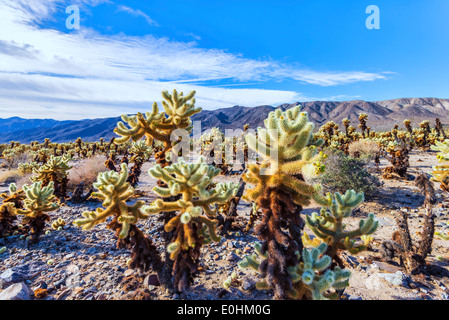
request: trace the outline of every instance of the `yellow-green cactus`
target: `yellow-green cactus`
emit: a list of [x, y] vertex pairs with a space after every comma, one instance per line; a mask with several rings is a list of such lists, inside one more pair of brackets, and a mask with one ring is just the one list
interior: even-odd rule
[[53, 229], [57, 230], [61, 230], [66, 224], [65, 220], [60, 217], [59, 218], [52, 222], [51, 225]]
[[[332, 260], [326, 253], [327, 247], [326, 243], [322, 243], [315, 248], [304, 248], [301, 255], [297, 252], [298, 262], [296, 265], [289, 267], [288, 274], [293, 286], [288, 293], [289, 299], [312, 299], [316, 300], [337, 299], [336, 290], [344, 289], [349, 283], [350, 272], [337, 266], [332, 268]], [[260, 243], [256, 243], [254, 247], [256, 252], [250, 256], [246, 256], [238, 264], [241, 269], [251, 268], [256, 271], [260, 271], [261, 260], [265, 260], [268, 256], [262, 253]], [[260, 290], [267, 290], [272, 289], [271, 285], [264, 280], [256, 283], [256, 288]]]
[[177, 239], [171, 247], [177, 247], [171, 254], [173, 260], [181, 249], [187, 250], [190, 247], [194, 247], [195, 243], [191, 233], [192, 223], [199, 223], [204, 224], [208, 231], [207, 235], [214, 241], [219, 241], [219, 237], [215, 233], [215, 221], [210, 219], [216, 216], [214, 205], [219, 204], [226, 203], [230, 197], [234, 196], [238, 189], [238, 185], [231, 183], [220, 183], [216, 184], [215, 188], [208, 190], [210, 185], [215, 177], [220, 174], [220, 170], [206, 164], [201, 157], [196, 163], [188, 164], [181, 157], [178, 162], [164, 168], [158, 165], [150, 169], [149, 172], [153, 177], [160, 179], [166, 183], [168, 187], [161, 187], [157, 186], [152, 189], [160, 196], [165, 197], [176, 196], [181, 194], [182, 198], [176, 201], [165, 201], [161, 199], [157, 200], [149, 206], [146, 206], [141, 210], [149, 214], [154, 214], [162, 212], [177, 211], [178, 215], [170, 220], [165, 227], [166, 232], [180, 227], [184, 228], [186, 237], [183, 239]]
[[[367, 248], [372, 238], [369, 236], [375, 232], [378, 226], [378, 222], [375, 218], [374, 214], [370, 213], [366, 219], [360, 220], [358, 228], [350, 231], [346, 230], [346, 226], [344, 223], [344, 219], [350, 216], [353, 209], [359, 205], [364, 199], [364, 193], [357, 193], [353, 190], [349, 190], [343, 195], [337, 192], [333, 196], [329, 193], [324, 199], [315, 195], [315, 200], [323, 206], [319, 214], [315, 212], [311, 215], [306, 217], [306, 224], [314, 233], [319, 238], [328, 245], [327, 254], [338, 263], [342, 262], [337, 255], [339, 251], [346, 250], [353, 254], [357, 254]], [[302, 240], [305, 244], [310, 243], [309, 237], [305, 233]], [[356, 238], [362, 238], [362, 243], [356, 243]]]
[[438, 165], [433, 167], [432, 180], [440, 183], [440, 187], [443, 191], [449, 192], [449, 139], [443, 142], [435, 141], [435, 146], [431, 146], [431, 149], [439, 152], [437, 155], [438, 162], [444, 164]]
[[286, 299], [292, 288], [293, 284], [287, 270], [298, 263], [297, 251], [302, 247], [301, 240], [301, 224], [300, 214], [302, 207], [309, 204], [314, 194], [318, 192], [319, 187], [311, 185], [306, 181], [306, 177], [313, 177], [322, 170], [321, 157], [316, 148], [324, 142], [320, 139], [315, 139], [313, 132], [314, 124], [308, 120], [308, 114], [300, 111], [300, 106], [296, 106], [283, 112], [279, 109], [271, 112], [265, 122], [265, 128], [258, 128], [257, 135], [248, 135], [246, 139], [250, 150], [255, 151], [259, 156], [259, 164], [249, 164], [247, 173], [243, 175], [243, 181], [256, 186], [252, 189], [247, 189], [244, 198], [256, 203], [263, 213], [262, 220], [255, 228], [256, 235], [263, 241], [261, 251], [265, 257], [260, 266], [261, 275], [274, 291], [275, 299]]
[[22, 174], [32, 173], [33, 171], [38, 169], [40, 165], [36, 162], [32, 161], [25, 163], [19, 163], [18, 166], [18, 171]]
[[176, 211], [176, 216], [170, 219], [165, 225], [165, 232], [175, 231], [171, 243], [167, 246], [167, 250], [170, 254], [171, 259], [175, 260], [173, 271], [175, 278], [175, 287], [181, 291], [185, 289], [190, 285], [193, 275], [197, 274], [198, 261], [201, 246], [211, 241], [219, 241], [220, 237], [216, 235], [215, 229], [217, 221], [213, 219], [215, 215], [214, 204], [227, 202], [230, 197], [235, 196], [239, 186], [232, 183], [218, 183], [214, 188], [210, 188], [214, 178], [220, 174], [220, 170], [206, 164], [202, 157], [195, 163], [186, 163], [181, 157], [178, 162], [164, 168], [159, 165], [155, 166], [148, 171], [152, 176], [161, 180], [165, 183], [166, 187], [157, 186], [152, 189], [161, 197], [181, 196], [180, 200], [173, 201], [158, 199], [150, 205], [141, 208], [147, 214], [155, 214]]
[[53, 182], [51, 180], [47, 186], [43, 186], [43, 181], [35, 182], [30, 186], [26, 185], [22, 186], [27, 198], [24, 199], [24, 209], [17, 209], [17, 214], [25, 215], [23, 223], [30, 225], [31, 235], [31, 242], [37, 242], [45, 226], [45, 222], [51, 220], [47, 213], [55, 210], [59, 208], [59, 203], [54, 194]]
[[148, 160], [153, 150], [150, 146], [147, 146], [144, 140], [141, 140], [137, 142], [134, 142], [129, 150], [129, 151], [132, 155], [131, 159], [131, 162], [143, 162]]
[[16, 219], [17, 209], [22, 208], [23, 206], [23, 201], [25, 198], [25, 194], [23, 190], [17, 190], [16, 184], [11, 183], [9, 187], [9, 192], [0, 194], [0, 197], [3, 198], [3, 202], [0, 207], [0, 237], [8, 234], [12, 233], [14, 228], [13, 224]]
[[[313, 134], [314, 124], [308, 120], [308, 114], [300, 111], [300, 105], [283, 112], [279, 109], [270, 113], [265, 122], [265, 128], [258, 128], [258, 136], [250, 134], [246, 137], [248, 147], [260, 156], [261, 165], [252, 164], [248, 166], [248, 171], [244, 176], [244, 180], [251, 184], [255, 184], [255, 188], [247, 190], [246, 198], [255, 201], [269, 188], [283, 188], [291, 190], [294, 202], [299, 205], [309, 205], [312, 194], [315, 193], [315, 188], [304, 181], [304, 176], [312, 176], [317, 172], [315, 164], [321, 158], [316, 148], [324, 142], [320, 139], [314, 141]], [[265, 174], [261, 170], [267, 170]]]
[[134, 205], [129, 205], [125, 202], [134, 195], [134, 190], [127, 181], [128, 175], [128, 168], [126, 164], [121, 164], [121, 174], [114, 171], [103, 172], [99, 173], [97, 180], [93, 185], [97, 190], [91, 196], [103, 201], [103, 208], [97, 208], [95, 212], [87, 211], [83, 213], [83, 219], [77, 219], [74, 223], [84, 229], [90, 229], [99, 224], [105, 222], [110, 215], [114, 217], [113, 223], [110, 224], [111, 228], [116, 227], [119, 239], [127, 237], [131, 225], [135, 225], [139, 219], [144, 219], [148, 217], [139, 210], [144, 205], [144, 201], [137, 201]]
[[70, 160], [70, 156], [66, 155], [62, 156], [55, 156], [51, 155], [50, 157], [44, 165], [34, 168], [32, 173], [36, 174], [30, 178], [33, 182], [42, 181], [44, 186], [48, 185], [51, 182], [53, 182], [55, 191], [55, 195], [59, 197], [65, 197], [68, 179], [67, 180], [68, 172], [72, 167], [68, 163]]
[[[162, 95], [165, 100], [161, 102], [165, 112], [160, 112], [156, 101], [152, 107], [152, 111], [148, 112], [144, 115], [140, 113], [134, 116], [122, 115], [122, 121], [117, 123], [117, 128], [113, 131], [121, 137], [114, 141], [120, 144], [130, 140], [135, 141], [145, 138], [148, 146], [152, 145], [153, 139], [163, 142], [164, 146], [163, 154], [158, 155], [161, 158], [165, 157], [165, 153], [169, 151], [172, 146], [171, 135], [174, 130], [179, 129], [184, 129], [190, 132], [192, 128], [192, 123], [190, 117], [194, 114], [200, 112], [201, 108], [195, 108], [195, 90], [185, 96], [175, 90], [170, 95], [167, 91], [163, 91]], [[130, 128], [127, 128], [124, 122], [126, 122]]]

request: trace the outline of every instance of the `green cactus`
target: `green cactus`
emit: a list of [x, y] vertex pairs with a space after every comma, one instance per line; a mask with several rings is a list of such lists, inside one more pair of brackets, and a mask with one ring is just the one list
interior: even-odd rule
[[59, 156], [55, 156], [51, 155], [45, 164], [39, 167], [34, 168], [32, 173], [36, 174], [30, 178], [33, 182], [42, 181], [44, 186], [48, 185], [52, 181], [54, 185], [54, 192], [57, 197], [62, 198], [66, 198], [68, 178], [67, 180], [68, 172], [72, 167], [68, 163], [71, 159], [69, 155]]
[[74, 223], [84, 229], [90, 229], [99, 224], [105, 222], [109, 216], [113, 216], [114, 219], [110, 226], [114, 225], [118, 231], [118, 237], [122, 239], [127, 237], [131, 225], [135, 225], [139, 219], [146, 219], [147, 215], [143, 214], [139, 209], [144, 205], [144, 201], [138, 201], [132, 205], [127, 205], [126, 201], [134, 195], [134, 190], [127, 181], [128, 175], [128, 168], [126, 164], [121, 164], [121, 174], [114, 171], [102, 172], [98, 174], [97, 181], [92, 185], [98, 190], [92, 193], [91, 197], [101, 200], [105, 209], [101, 208], [97, 208], [95, 212], [87, 211], [83, 213], [83, 219], [77, 219]]
[[[156, 154], [156, 158], [161, 165], [167, 165], [165, 158], [166, 153], [170, 151], [175, 142], [172, 143], [171, 138], [173, 131], [180, 129], [184, 129], [190, 132], [192, 128], [190, 117], [202, 110], [194, 106], [195, 102], [195, 90], [185, 96], [175, 90], [170, 95], [167, 91], [163, 91], [162, 95], [165, 100], [161, 102], [165, 112], [160, 113], [156, 101], [152, 107], [152, 111], [145, 113], [145, 117], [141, 112], [134, 116], [122, 115], [122, 121], [118, 122], [114, 132], [122, 137], [115, 140], [116, 143], [121, 144], [130, 140], [135, 141], [145, 138], [147, 146], [152, 145], [153, 139], [163, 142], [165, 148]], [[125, 121], [130, 128], [125, 127]]]
[[[249, 183], [257, 185], [254, 189], [248, 190], [246, 197], [252, 200], [256, 200], [269, 188], [283, 188], [291, 190], [294, 202], [299, 205], [308, 205], [312, 195], [315, 191], [314, 187], [306, 183], [303, 177], [315, 176], [316, 172], [314, 164], [321, 158], [316, 148], [324, 142], [320, 139], [314, 141], [312, 132], [314, 128], [314, 124], [308, 121], [308, 116], [306, 112], [300, 113], [300, 105], [283, 112], [279, 109], [270, 113], [268, 117], [264, 122], [266, 129], [258, 128], [258, 137], [251, 134], [247, 135], [246, 140], [250, 149], [258, 153], [261, 159], [261, 165], [248, 165], [249, 172], [244, 175], [245, 180]], [[270, 169], [274, 174], [262, 174], [261, 169]]]
[[23, 189], [17, 190], [16, 184], [12, 183], [9, 186], [9, 192], [0, 194], [0, 197], [4, 200], [0, 207], [0, 237], [4, 235], [11, 234], [16, 227], [12, 225], [16, 219], [17, 209], [23, 208], [23, 201], [26, 197]]
[[198, 270], [198, 262], [201, 246], [211, 241], [219, 241], [220, 237], [216, 235], [216, 224], [214, 208], [216, 203], [224, 203], [237, 192], [239, 186], [232, 183], [218, 183], [214, 188], [210, 188], [214, 178], [219, 175], [220, 170], [206, 164], [201, 157], [196, 163], [188, 164], [181, 157], [178, 162], [164, 168], [159, 165], [155, 166], [148, 171], [154, 177], [160, 179], [165, 183], [165, 187], [156, 186], [152, 189], [161, 197], [182, 196], [179, 200], [170, 201], [158, 199], [150, 205], [143, 207], [142, 211], [148, 214], [155, 214], [176, 211], [176, 215], [167, 222], [164, 227], [166, 232], [175, 231], [172, 241], [167, 247], [171, 259], [175, 261], [173, 268], [175, 287], [180, 291], [188, 288]]
[[[319, 171], [316, 164], [322, 157], [316, 149], [324, 142], [320, 139], [316, 140], [313, 135], [314, 124], [309, 122], [307, 112], [300, 112], [300, 105], [283, 112], [279, 109], [271, 112], [265, 122], [265, 128], [258, 128], [257, 136], [250, 134], [246, 138], [249, 148], [259, 154], [259, 164], [249, 164], [247, 173], [243, 175], [244, 182], [256, 185], [253, 189], [247, 188], [244, 198], [252, 202], [256, 202], [263, 214], [262, 221], [255, 227], [255, 232], [263, 242], [261, 250], [266, 257], [260, 266], [261, 275], [275, 292], [275, 299], [286, 299], [293, 286], [290, 276], [287, 270], [298, 263], [296, 252], [302, 249], [301, 234], [302, 225], [300, 214], [302, 207], [309, 204], [313, 196], [320, 188], [307, 183], [305, 178], [315, 176]], [[263, 173], [262, 169], [269, 169], [270, 172]]]
[[60, 217], [58, 218], [54, 221], [51, 224], [52, 228], [55, 230], [61, 230], [66, 224], [65, 220]]
[[435, 146], [431, 146], [431, 149], [439, 152], [437, 155], [438, 162], [442, 163], [444, 164], [438, 165], [433, 167], [432, 180], [440, 183], [440, 188], [445, 191], [449, 193], [449, 138], [443, 142], [435, 141]]
[[43, 186], [43, 181], [35, 182], [30, 186], [26, 185], [22, 188], [26, 195], [24, 202], [24, 209], [17, 209], [17, 214], [26, 215], [22, 221], [22, 222], [30, 226], [31, 236], [31, 242], [34, 243], [38, 242], [41, 234], [45, 227], [45, 222], [51, 220], [47, 213], [55, 210], [59, 208], [59, 202], [54, 194], [53, 181], [50, 181], [47, 186]]
[[105, 222], [108, 217], [113, 216], [112, 221], [107, 225], [109, 229], [115, 230], [117, 239], [117, 247], [131, 249], [130, 268], [138, 269], [145, 272], [152, 268], [156, 271], [162, 284], [166, 286], [165, 280], [161, 275], [163, 265], [158, 251], [151, 241], [136, 225], [139, 219], [146, 219], [148, 216], [140, 210], [144, 206], [144, 201], [137, 201], [132, 205], [128, 205], [127, 201], [134, 196], [134, 190], [131, 185], [127, 182], [128, 174], [128, 168], [126, 164], [122, 163], [120, 173], [113, 171], [99, 173], [97, 180], [93, 185], [98, 191], [92, 193], [92, 197], [102, 200], [104, 209], [98, 207], [95, 212], [87, 211], [83, 213], [83, 219], [78, 219], [74, 221], [75, 225], [80, 226], [84, 229], [90, 229], [99, 224]]
[[[348, 251], [352, 254], [356, 254], [366, 249], [372, 239], [369, 235], [373, 234], [376, 230], [378, 226], [378, 222], [375, 218], [374, 214], [370, 213], [367, 218], [359, 221], [359, 227], [354, 230], [348, 231], [344, 222], [344, 218], [350, 217], [352, 210], [360, 204], [364, 199], [364, 193], [357, 193], [353, 190], [349, 190], [343, 195], [337, 192], [332, 196], [329, 192], [326, 197], [320, 197], [315, 195], [315, 200], [323, 206], [319, 214], [315, 212], [311, 215], [306, 217], [306, 224], [314, 233], [321, 240], [328, 245], [326, 254], [332, 258], [337, 264], [343, 267], [340, 257], [338, 256], [338, 252], [344, 250]], [[308, 236], [304, 232], [303, 239], [303, 243], [310, 243]], [[356, 243], [356, 238], [360, 238], [364, 241], [361, 243]]]
[[[328, 299], [337, 299], [336, 290], [344, 289], [348, 284], [350, 272], [337, 266], [332, 268], [332, 259], [326, 254], [327, 246], [324, 242], [316, 247], [310, 248], [304, 248], [301, 255], [297, 252], [296, 254], [298, 263], [288, 268], [288, 275], [291, 282], [292, 286], [287, 296], [291, 299], [323, 300]], [[260, 271], [261, 261], [267, 260], [267, 255], [262, 253], [262, 245], [256, 242], [255, 247], [256, 253], [250, 256], [246, 256], [238, 264], [240, 268], [245, 269], [250, 268], [256, 271]], [[264, 280], [256, 283], [256, 288], [260, 290], [267, 290], [272, 289], [271, 284]]]
[[19, 163], [18, 166], [18, 171], [22, 174], [32, 173], [33, 171], [38, 169], [39, 168], [39, 164], [37, 162], [31, 161], [30, 162], [24, 163]]

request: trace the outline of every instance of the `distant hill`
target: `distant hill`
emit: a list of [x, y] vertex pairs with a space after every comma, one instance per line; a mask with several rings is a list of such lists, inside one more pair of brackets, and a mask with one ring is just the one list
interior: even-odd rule
[[32, 141], [36, 141], [43, 142], [45, 138], [49, 138], [53, 142], [68, 142], [73, 141], [80, 137], [84, 140], [89, 141], [97, 141], [102, 137], [105, 139], [109, 139], [116, 135], [112, 132], [120, 118], [121, 117], [115, 117], [113, 118], [109, 118], [93, 119], [73, 121], [66, 123], [66, 121], [56, 121], [54, 126], [46, 128], [35, 128], [26, 130], [4, 133], [0, 133], [0, 143], [6, 143], [12, 141], [19, 141], [22, 143], [29, 143]]
[[[283, 104], [276, 107], [265, 105], [254, 107], [237, 106], [212, 110], [204, 110], [192, 117], [192, 121], [200, 121], [202, 131], [215, 127], [223, 129], [241, 129], [245, 124], [249, 124], [252, 129], [262, 125], [269, 112], [278, 108], [285, 110], [298, 104], [302, 104], [302, 110], [308, 112], [310, 119], [318, 126], [328, 121], [333, 121], [340, 124], [345, 117], [349, 118], [354, 126], [357, 127], [359, 113], [368, 113], [368, 124], [371, 128], [379, 130], [390, 130], [396, 122], [402, 128], [404, 119], [410, 119], [414, 127], [424, 120], [428, 120], [434, 123], [436, 117], [440, 118], [442, 124], [449, 124], [449, 99], [425, 98], [403, 98], [399, 99], [371, 102], [361, 100], [347, 101], [326, 101], [298, 102], [291, 104]], [[96, 141], [102, 137], [107, 140], [116, 135], [112, 132], [120, 118], [120, 117], [71, 121], [60, 121], [48, 119], [43, 120], [35, 119], [31, 120], [16, 117], [5, 119], [0, 119], [0, 143], [5, 143], [13, 140], [28, 143], [32, 141], [43, 141], [46, 137], [55, 142], [65, 142], [72, 141], [79, 137], [87, 141]]]
[[65, 125], [69, 124], [73, 122], [72, 120], [64, 121], [59, 121], [51, 119], [25, 119], [18, 117], [13, 117], [5, 119], [0, 119], [0, 133], [8, 133], [18, 131], [20, 131], [37, 128], [51, 128], [58, 125]]

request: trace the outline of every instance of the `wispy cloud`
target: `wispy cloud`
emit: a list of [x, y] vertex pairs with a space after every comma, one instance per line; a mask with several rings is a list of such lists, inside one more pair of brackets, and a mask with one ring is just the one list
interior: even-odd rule
[[[65, 5], [78, 4], [82, 10], [103, 3], [112, 3], [108, 0], [82, 0], [66, 2], [62, 0], [0, 0], [0, 72], [0, 110], [4, 114], [36, 115], [47, 107], [60, 107], [53, 109], [51, 117], [63, 119], [116, 115], [125, 112], [135, 112], [155, 101], [160, 101], [160, 91], [165, 89], [196, 90], [198, 105], [207, 108], [225, 107], [237, 104], [251, 106], [262, 104], [275, 104], [308, 99], [299, 93], [290, 91], [215, 87], [206, 82], [212, 80], [232, 79], [235, 84], [292, 79], [302, 83], [324, 86], [332, 86], [357, 82], [386, 79], [386, 74], [360, 71], [324, 72], [293, 66], [274, 61], [250, 59], [218, 49], [201, 48], [194, 42], [181, 42], [149, 35], [141, 37], [122, 35], [106, 36], [82, 27], [76, 32], [67, 33], [56, 30], [39, 28], [37, 23], [53, 16], [57, 10], [65, 11]], [[123, 11], [143, 16], [136, 10], [123, 6]]]
[[122, 5], [119, 5], [117, 11], [120, 12], [125, 12], [131, 15], [136, 17], [140, 17], [144, 18], [149, 25], [154, 26], [159, 26], [159, 24], [148, 16], [147, 14], [142, 11], [138, 9], [134, 9], [130, 7]]

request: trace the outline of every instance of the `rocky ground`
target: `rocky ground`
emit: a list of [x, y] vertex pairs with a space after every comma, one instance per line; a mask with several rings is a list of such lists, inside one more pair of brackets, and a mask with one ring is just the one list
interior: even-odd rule
[[[269, 292], [255, 290], [256, 274], [251, 271], [238, 269], [237, 264], [245, 254], [252, 252], [252, 247], [256, 239], [252, 232], [232, 231], [218, 243], [213, 243], [202, 248], [201, 272], [190, 291], [181, 295], [168, 292], [159, 287], [155, 274], [139, 275], [126, 267], [130, 255], [127, 250], [116, 248], [113, 232], [104, 223], [86, 232], [72, 224], [85, 210], [93, 210], [102, 204], [97, 202], [78, 204], [68, 202], [56, 211], [50, 213], [52, 220], [62, 217], [67, 225], [61, 230], [52, 230], [51, 226], [38, 244], [30, 245], [24, 236], [16, 235], [0, 239], [0, 247], [6, 247], [6, 251], [0, 254], [0, 299], [84, 300], [130, 299], [136, 298], [134, 289], [143, 289], [148, 299], [163, 300], [181, 299], [202, 300], [216, 300], [220, 299], [237, 300], [263, 300], [273, 298]], [[397, 228], [393, 217], [401, 210], [406, 210], [410, 215], [410, 229], [415, 237], [421, 229], [423, 210], [422, 205], [423, 197], [413, 183], [413, 177], [421, 172], [430, 173], [432, 165], [436, 165], [436, 157], [434, 152], [412, 152], [410, 160], [410, 180], [388, 180], [380, 179], [383, 184], [375, 195], [366, 199], [349, 220], [348, 225], [355, 225], [370, 212], [376, 213], [379, 224], [371, 249], [355, 256], [346, 256], [352, 272], [349, 287], [345, 290], [344, 299], [360, 300], [449, 299], [449, 241], [435, 239], [432, 253], [426, 260], [436, 271], [432, 275], [408, 276], [398, 263], [386, 263], [378, 260], [380, 243], [389, 239]], [[449, 199], [447, 195], [437, 191], [438, 203], [433, 210], [437, 216], [436, 227], [437, 231], [444, 231], [448, 218]], [[149, 202], [155, 199], [151, 189], [155, 182], [146, 172], [151, 163], [147, 163], [142, 171], [141, 181], [137, 189], [142, 196], [138, 198]], [[152, 217], [139, 225], [153, 240], [162, 253], [163, 247], [157, 217]], [[241, 226], [248, 220], [251, 205], [242, 201], [238, 208]], [[224, 290], [222, 284], [234, 271], [238, 277], [229, 290]], [[222, 180], [238, 181], [241, 176], [221, 176]], [[305, 215], [319, 209], [314, 205], [303, 210]], [[129, 279], [140, 279], [131, 285]], [[381, 167], [388, 164], [382, 161]], [[5, 184], [0, 191], [6, 190]]]

